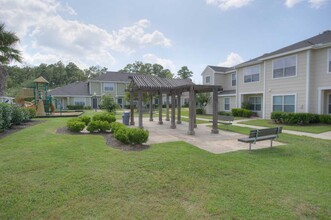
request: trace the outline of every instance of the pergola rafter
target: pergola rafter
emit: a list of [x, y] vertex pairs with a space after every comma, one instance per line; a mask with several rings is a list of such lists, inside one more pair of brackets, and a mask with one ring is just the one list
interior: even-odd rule
[[171, 124], [170, 128], [175, 129], [176, 127], [175, 119], [176, 107], [176, 95], [178, 100], [177, 105], [178, 109], [177, 118], [177, 123], [181, 124], [181, 114], [180, 97], [183, 92], [189, 92], [189, 127], [188, 134], [193, 135], [195, 134], [194, 129], [196, 126], [196, 94], [198, 93], [213, 92], [213, 124], [212, 133], [218, 133], [217, 121], [218, 117], [218, 92], [223, 90], [221, 85], [196, 85], [189, 79], [169, 79], [146, 75], [136, 75], [134, 76], [130, 76], [131, 82], [129, 88], [131, 97], [130, 100], [131, 120], [130, 124], [134, 126], [134, 115], [133, 94], [138, 91], [138, 100], [139, 122], [139, 127], [143, 129], [142, 110], [142, 93], [148, 93], [150, 96], [150, 121], [153, 121], [152, 102], [152, 96], [156, 94], [159, 98], [159, 120], [158, 124], [163, 124], [162, 117], [162, 94], [166, 94], [167, 96], [166, 120], [169, 120], [169, 97], [171, 100], [171, 116], [170, 118]]

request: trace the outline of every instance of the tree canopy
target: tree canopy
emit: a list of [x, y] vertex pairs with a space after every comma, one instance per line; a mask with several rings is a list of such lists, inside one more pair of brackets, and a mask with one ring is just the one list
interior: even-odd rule
[[131, 64], [127, 64], [124, 68], [119, 71], [120, 72], [130, 73], [143, 74], [157, 76], [163, 78], [173, 78], [174, 74], [168, 69], [164, 69], [164, 68], [162, 65], [158, 64], [144, 63], [140, 61], [135, 61], [135, 62]]
[[193, 76], [193, 72], [189, 70], [187, 66], [182, 66], [181, 68], [177, 73], [179, 77], [179, 78], [184, 79], [191, 78]]
[[1, 66], [7, 64], [8, 64], [12, 61], [22, 62], [21, 52], [19, 50], [15, 49], [15, 45], [19, 42], [19, 38], [17, 37], [15, 33], [8, 31], [5, 30], [5, 24], [0, 24], [0, 96], [4, 95], [5, 90], [6, 86], [7, 76], [7, 72], [5, 68]]

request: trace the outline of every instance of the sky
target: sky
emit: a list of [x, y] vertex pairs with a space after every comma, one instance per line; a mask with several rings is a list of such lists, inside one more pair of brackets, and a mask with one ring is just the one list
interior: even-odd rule
[[20, 39], [20, 43], [15, 46], [22, 51], [24, 61], [23, 65], [35, 66], [44, 63], [51, 64], [60, 60], [66, 63], [73, 62], [83, 69], [93, 66], [107, 67], [111, 71], [118, 71], [128, 64], [137, 61], [148, 63], [158, 63], [176, 73], [182, 66], [186, 66], [194, 73], [192, 82], [201, 83], [201, 74], [207, 65], [225, 66], [229, 67], [254, 58], [316, 35], [326, 30], [331, 30], [331, 0], [139, 0], [0, 0], [0, 22], [5, 23], [6, 29], [15, 32]]

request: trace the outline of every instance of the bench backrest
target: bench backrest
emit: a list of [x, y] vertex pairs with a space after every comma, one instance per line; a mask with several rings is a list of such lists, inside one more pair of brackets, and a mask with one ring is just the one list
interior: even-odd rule
[[251, 130], [250, 133], [249, 137], [251, 138], [255, 138], [264, 136], [273, 135], [277, 135], [281, 133], [282, 131], [282, 127], [277, 127], [273, 128], [261, 129], [255, 130]]
[[218, 118], [218, 120], [223, 121], [233, 121], [234, 119], [234, 117], [233, 116], [219, 115]]

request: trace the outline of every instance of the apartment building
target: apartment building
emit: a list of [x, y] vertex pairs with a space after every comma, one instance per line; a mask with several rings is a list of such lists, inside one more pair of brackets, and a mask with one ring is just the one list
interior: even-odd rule
[[[329, 30], [315, 36], [261, 56], [230, 68], [213, 66], [207, 66], [202, 73], [203, 80], [203, 84], [219, 85], [223, 85], [223, 91], [219, 95], [219, 111], [231, 111], [232, 108], [239, 108], [244, 104], [248, 104], [253, 111], [261, 118], [270, 118], [271, 112], [275, 111], [290, 112], [302, 112], [322, 114], [331, 114], [331, 32]], [[207, 108], [207, 112], [211, 113], [212, 108], [210, 103]]]

